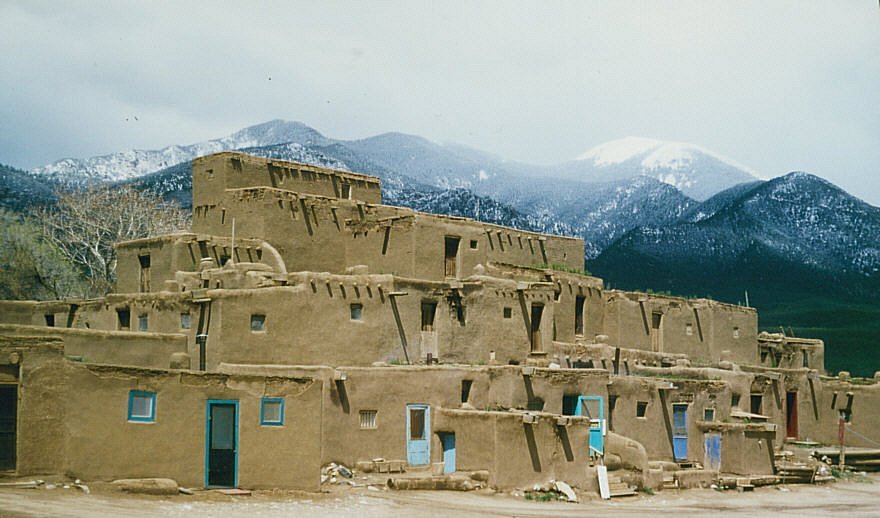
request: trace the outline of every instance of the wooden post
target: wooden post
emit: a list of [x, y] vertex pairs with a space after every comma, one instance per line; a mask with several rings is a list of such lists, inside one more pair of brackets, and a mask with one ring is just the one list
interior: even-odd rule
[[846, 421], [844, 412], [840, 412], [839, 420], [838, 439], [840, 447], [839, 465], [839, 469], [843, 472], [845, 468], [845, 425]]

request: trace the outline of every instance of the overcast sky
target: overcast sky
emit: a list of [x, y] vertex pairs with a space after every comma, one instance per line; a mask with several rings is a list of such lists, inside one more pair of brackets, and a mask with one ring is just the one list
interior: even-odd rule
[[415, 134], [440, 142], [451, 141], [490, 151], [509, 159], [544, 164], [566, 161], [603, 142], [630, 135], [695, 143], [737, 160], [768, 178], [801, 169], [824, 177], [875, 205], [880, 205], [880, 11], [877, 0], [681, 2], [643, 1], [513, 2], [362, 1], [262, 2], [49, 2], [1, 0], [0, 9], [0, 162], [27, 169], [66, 157], [83, 157], [135, 148], [149, 149], [208, 140], [272, 118], [299, 120], [334, 138], [360, 138], [392, 130]]

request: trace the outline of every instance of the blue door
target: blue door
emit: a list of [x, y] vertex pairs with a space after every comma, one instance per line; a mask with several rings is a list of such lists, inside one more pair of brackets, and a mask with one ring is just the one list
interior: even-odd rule
[[456, 470], [455, 433], [441, 433], [440, 436], [443, 448], [444, 473], [454, 473]]
[[205, 487], [237, 487], [238, 483], [238, 401], [228, 400], [210, 400], [207, 402]]
[[707, 470], [720, 471], [721, 465], [721, 435], [718, 433], [709, 433], [705, 435], [705, 453], [704, 464]]
[[687, 423], [687, 404], [673, 404], [673, 452], [675, 461], [687, 460], [688, 456]]
[[407, 444], [407, 463], [414, 466], [427, 465], [430, 463], [430, 405], [413, 404], [407, 406], [406, 424]]
[[584, 416], [590, 418], [589, 443], [589, 450], [590, 456], [599, 456], [604, 455], [604, 437], [605, 431], [604, 408], [603, 398], [600, 396], [578, 396], [577, 405], [574, 416]]

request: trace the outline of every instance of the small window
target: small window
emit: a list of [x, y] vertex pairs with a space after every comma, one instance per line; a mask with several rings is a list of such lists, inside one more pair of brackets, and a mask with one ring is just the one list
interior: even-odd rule
[[734, 407], [738, 407], [740, 402], [741, 396], [737, 393], [733, 393], [731, 396], [731, 406]]
[[507, 319], [512, 318], [512, 308], [508, 307], [504, 307], [503, 310], [503, 317]]
[[351, 199], [352, 195], [352, 193], [351, 184], [343, 183], [341, 187], [341, 198], [344, 199]]
[[261, 403], [261, 419], [260, 424], [267, 426], [282, 426], [284, 423], [284, 398], [262, 398]]
[[585, 296], [580, 296], [576, 296], [575, 305], [575, 335], [584, 335], [584, 314]]
[[362, 320], [363, 316], [363, 305], [359, 303], [355, 303], [350, 305], [350, 319], [356, 321]]
[[461, 402], [466, 404], [469, 400], [470, 393], [473, 382], [473, 380], [461, 380]]
[[806, 349], [802, 351], [803, 358], [803, 362], [802, 366], [805, 368], [809, 368], [810, 366], [809, 357], [809, 353]]
[[187, 329], [191, 329], [191, 314], [187, 312], [180, 314], [180, 328], [185, 330]]
[[763, 398], [762, 394], [750, 394], [750, 412], [753, 414], [762, 414], [762, 406]]
[[709, 422], [714, 421], [715, 415], [715, 409], [713, 408], [705, 408], [704, 411], [703, 421]]
[[129, 392], [128, 421], [143, 422], [151, 422], [155, 421], [156, 400], [156, 392], [134, 391]]
[[53, 314], [46, 314], [44, 315], [46, 326], [49, 327], [54, 327], [55, 325], [55, 315]]
[[263, 314], [252, 314], [250, 321], [250, 327], [252, 332], [265, 332], [265, 324], [266, 316]]
[[138, 330], [144, 332], [148, 330], [149, 322], [149, 318], [147, 314], [141, 314], [138, 318]]
[[117, 310], [118, 329], [123, 330], [130, 329], [130, 310], [127, 308], [118, 308]]
[[376, 429], [377, 427], [376, 423], [377, 411], [375, 410], [362, 410], [359, 412], [360, 424], [360, 429]]
[[478, 241], [476, 240], [470, 240], [470, 249], [477, 249], [478, 247]]
[[639, 418], [645, 418], [646, 416], [647, 402], [642, 401], [638, 401], [640, 402], [637, 402], [636, 413], [636, 417]]
[[693, 334], [693, 325], [689, 323], [687, 323], [685, 327], [685, 332], [687, 336], [692, 336]]
[[733, 338], [735, 339], [739, 339], [740, 337], [740, 331], [738, 327], [734, 327], [733, 330]]
[[226, 254], [221, 254], [219, 257], [219, 262], [220, 266], [224, 266], [228, 263], [231, 258], [231, 256]]

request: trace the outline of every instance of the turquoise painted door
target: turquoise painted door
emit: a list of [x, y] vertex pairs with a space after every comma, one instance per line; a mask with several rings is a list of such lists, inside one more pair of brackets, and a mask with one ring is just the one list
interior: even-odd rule
[[578, 396], [577, 405], [574, 416], [584, 416], [590, 418], [589, 443], [589, 450], [590, 456], [597, 456], [604, 455], [604, 438], [605, 430], [604, 407], [604, 402], [602, 396]]
[[238, 401], [220, 400], [208, 400], [207, 405], [206, 444], [206, 464], [205, 483], [206, 487], [238, 487]]
[[673, 404], [673, 448], [674, 458], [676, 461], [687, 460], [688, 456], [687, 418], [687, 404]]
[[455, 433], [442, 433], [440, 436], [443, 448], [444, 473], [454, 473], [456, 470], [456, 458], [455, 437]]
[[430, 464], [430, 406], [418, 404], [407, 405], [406, 424], [407, 450], [407, 460], [408, 464], [413, 466], [426, 465]]
[[704, 464], [707, 469], [716, 471], [720, 471], [721, 465], [721, 435], [718, 433], [709, 433], [705, 435], [705, 451]]

